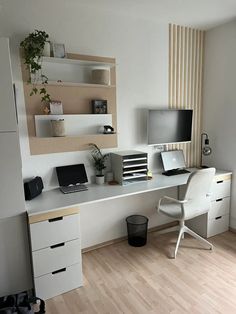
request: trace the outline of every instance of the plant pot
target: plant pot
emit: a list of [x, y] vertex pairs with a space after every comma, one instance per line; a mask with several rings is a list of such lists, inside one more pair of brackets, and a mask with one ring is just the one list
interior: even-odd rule
[[96, 184], [100, 185], [104, 184], [105, 180], [104, 177], [105, 179], [104, 175], [96, 175], [95, 180], [96, 178]]
[[50, 51], [51, 49], [50, 42], [45, 42], [43, 53], [43, 56], [48, 57], [50, 57]]
[[65, 124], [64, 119], [59, 119], [61, 120], [51, 120], [52, 131], [52, 135], [55, 137], [62, 137], [66, 136], [65, 131]]

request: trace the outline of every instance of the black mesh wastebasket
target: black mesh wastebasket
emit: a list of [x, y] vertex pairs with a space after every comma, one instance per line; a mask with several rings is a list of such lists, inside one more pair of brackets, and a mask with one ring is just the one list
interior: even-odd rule
[[143, 246], [146, 244], [147, 240], [147, 234], [148, 222], [148, 218], [144, 216], [140, 215], [133, 215], [126, 218], [128, 235], [128, 243], [132, 246], [138, 247]]

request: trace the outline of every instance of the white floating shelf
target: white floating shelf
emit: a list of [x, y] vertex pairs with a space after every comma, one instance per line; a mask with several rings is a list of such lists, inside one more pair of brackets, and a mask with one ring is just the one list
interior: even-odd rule
[[[83, 87], [87, 87], [92, 88], [90, 87], [105, 88], [113, 88], [116, 86], [114, 85], [106, 85], [96, 84], [84, 83], [68, 82], [48, 81], [48, 84], [46, 85], [57, 86], [72, 86]], [[43, 83], [41, 82], [37, 83], [39, 84], [39, 85]]]
[[77, 136], [84, 135], [99, 134], [99, 130], [105, 125], [112, 125], [112, 114], [76, 114], [72, 115], [67, 114], [63, 115], [35, 115], [35, 121], [36, 137], [52, 137], [51, 120], [65, 119], [65, 124], [66, 136]]
[[80, 66], [99, 66], [112, 68], [113, 67], [117, 65], [115, 63], [111, 63], [95, 61], [81, 60], [77, 59], [61, 58], [48, 57], [44, 57], [42, 58], [43, 62], [51, 63], [68, 64], [76, 64]]

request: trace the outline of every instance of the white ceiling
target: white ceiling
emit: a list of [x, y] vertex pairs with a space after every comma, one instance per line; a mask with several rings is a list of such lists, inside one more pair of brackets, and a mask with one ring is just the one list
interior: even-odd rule
[[[87, 6], [94, 9], [116, 12], [118, 14], [123, 14], [131, 16], [150, 20], [170, 23], [174, 23], [182, 25], [196, 27], [204, 29], [208, 29], [234, 19], [236, 16], [236, 0], [85, 0], [82, 6]], [[75, 1], [79, 0], [72, 0]]]

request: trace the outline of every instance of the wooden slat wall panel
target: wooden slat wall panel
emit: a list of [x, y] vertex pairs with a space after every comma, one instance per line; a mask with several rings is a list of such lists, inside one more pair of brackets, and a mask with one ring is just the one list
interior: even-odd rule
[[171, 24], [169, 26], [169, 108], [174, 109], [193, 109], [193, 126], [192, 141], [191, 143], [183, 144], [169, 145], [169, 149], [183, 149], [188, 167], [195, 166], [199, 166], [200, 162], [200, 146], [201, 124], [202, 100], [203, 61], [204, 45], [204, 31], [194, 29], [177, 25]]

